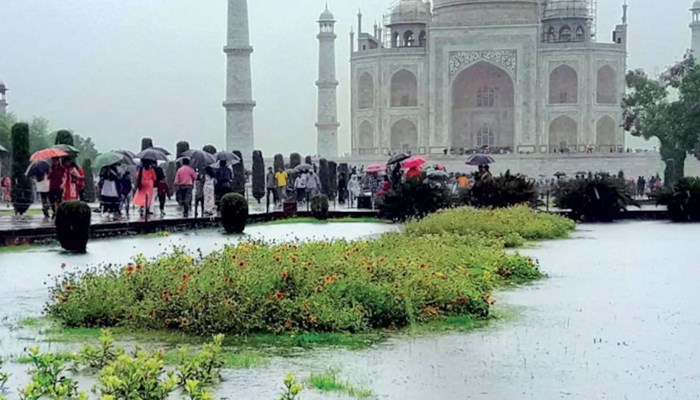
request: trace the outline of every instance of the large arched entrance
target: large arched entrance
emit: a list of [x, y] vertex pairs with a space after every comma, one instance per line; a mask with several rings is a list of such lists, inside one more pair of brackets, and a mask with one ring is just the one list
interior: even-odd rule
[[596, 126], [596, 143], [600, 151], [614, 151], [616, 147], [616, 142], [615, 138], [616, 134], [616, 124], [613, 118], [606, 115], [599, 119]]
[[515, 144], [514, 93], [514, 85], [513, 81], [506, 71], [492, 64], [481, 61], [464, 70], [456, 76], [452, 84], [452, 121], [451, 142], [452, 148], [474, 148], [486, 145], [513, 149]]
[[358, 150], [360, 155], [366, 155], [375, 154], [374, 147], [374, 130], [371, 123], [365, 120], [359, 125]]
[[551, 151], [562, 152], [577, 152], [578, 136], [578, 127], [576, 121], [569, 117], [565, 116], [561, 116], [551, 121], [549, 129], [549, 142]]
[[418, 133], [416, 125], [412, 122], [406, 119], [402, 119], [393, 124], [391, 131], [391, 151], [416, 151], [418, 146]]

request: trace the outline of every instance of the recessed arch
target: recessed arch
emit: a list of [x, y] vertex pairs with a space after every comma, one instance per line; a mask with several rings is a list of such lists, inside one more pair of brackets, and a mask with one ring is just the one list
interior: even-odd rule
[[559, 35], [559, 41], [562, 42], [568, 42], [572, 41], [572, 31], [570, 27], [567, 25], [565, 25], [560, 28]]
[[583, 26], [579, 25], [576, 29], [576, 41], [584, 41], [585, 39], [585, 30]]
[[427, 41], [427, 36], [426, 31], [421, 31], [419, 35], [419, 46], [422, 47], [426, 47]]
[[359, 150], [360, 154], [370, 154], [375, 147], [374, 142], [374, 130], [372, 125], [369, 121], [365, 120], [359, 125], [359, 130], [357, 146]]
[[393, 124], [391, 130], [391, 149], [395, 151], [397, 150], [406, 151], [416, 151], [418, 144], [418, 131], [415, 124], [407, 119], [403, 118]]
[[600, 151], [607, 151], [614, 150], [616, 146], [616, 129], [617, 131], [615, 120], [610, 116], [605, 115], [599, 119], [596, 125], [596, 143]]
[[403, 46], [406, 47], [413, 47], [416, 45], [415, 40], [415, 36], [413, 32], [414, 31], [408, 30], [403, 34]]
[[417, 98], [417, 94], [418, 88], [417, 79], [414, 73], [405, 69], [402, 69], [394, 74], [391, 79], [391, 94], [390, 103], [391, 107], [415, 107], [418, 105]]
[[359, 98], [358, 103], [358, 109], [370, 109], [374, 108], [374, 83], [372, 75], [367, 72], [365, 72], [360, 75], [358, 89]]
[[549, 128], [549, 138], [550, 150], [560, 152], [575, 152], [578, 144], [578, 126], [575, 120], [567, 116], [561, 116], [551, 121]]
[[549, 85], [549, 104], [570, 104], [578, 102], [578, 79], [577, 72], [571, 67], [569, 65], [563, 64], [554, 69], [550, 74]]
[[597, 77], [597, 86], [596, 93], [597, 103], [604, 104], [615, 104], [618, 102], [617, 87], [617, 75], [615, 70], [610, 65], [606, 65], [598, 70]]

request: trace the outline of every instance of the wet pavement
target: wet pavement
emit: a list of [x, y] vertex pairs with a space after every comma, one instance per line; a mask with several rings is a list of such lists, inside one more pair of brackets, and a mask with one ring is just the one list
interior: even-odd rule
[[[358, 351], [327, 349], [304, 353], [297, 357], [273, 359], [270, 365], [243, 370], [225, 371], [226, 381], [215, 391], [218, 397], [233, 399], [277, 399], [282, 377], [289, 372], [296, 372], [302, 379], [310, 373], [337, 367], [342, 378], [373, 391], [377, 398], [410, 400], [439, 399], [631, 399], [700, 399], [700, 299], [697, 288], [700, 275], [696, 246], [700, 225], [678, 225], [662, 222], [620, 222], [615, 224], [581, 225], [570, 240], [546, 242], [521, 251], [538, 259], [549, 278], [530, 285], [497, 293], [497, 308], [510, 317], [493, 323], [489, 327], [471, 332], [396, 337], [366, 350]], [[85, 264], [112, 258], [123, 262], [138, 250], [150, 255], [160, 251], [167, 242], [180, 240], [179, 235], [168, 238], [151, 238], [91, 242], [90, 254], [77, 258], [67, 257], [50, 248], [24, 253], [0, 254], [0, 315], [4, 326], [25, 316], [37, 315], [47, 294], [41, 283], [48, 272], [58, 272], [60, 263]], [[370, 230], [375, 234], [393, 227], [385, 225], [343, 224], [341, 229], [324, 229], [322, 224], [301, 226], [295, 232], [347, 235], [354, 231], [358, 237]], [[193, 237], [183, 235], [192, 248], [212, 249], [226, 240], [214, 232], [202, 232]], [[0, 356], [13, 354], [11, 348], [23, 342], [15, 332], [3, 328], [0, 332]], [[259, 233], [267, 237], [289, 231], [289, 226], [260, 226]], [[307, 391], [302, 395], [305, 400], [343, 398]]]

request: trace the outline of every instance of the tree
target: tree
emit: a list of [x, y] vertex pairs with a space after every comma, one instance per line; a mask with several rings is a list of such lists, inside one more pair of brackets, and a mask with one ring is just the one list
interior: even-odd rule
[[233, 192], [238, 193], [244, 196], [246, 192], [245, 188], [246, 182], [246, 175], [243, 157], [240, 151], [237, 150], [232, 152], [240, 158], [240, 162], [233, 166], [233, 177], [232, 188]]
[[0, 153], [0, 177], [10, 173], [10, 163], [12, 151], [11, 138], [11, 132], [12, 126], [16, 123], [16, 119], [13, 114], [0, 115], [0, 144], [7, 149], [9, 153], [4, 155]]
[[322, 158], [319, 162], [319, 178], [321, 185], [320, 192], [327, 196], [325, 197], [330, 197], [330, 180], [329, 173], [328, 164], [327, 160]]
[[101, 153], [97, 150], [94, 143], [90, 137], [83, 138], [82, 136], [75, 134], [77, 135], [73, 135], [74, 145], [80, 152], [77, 159], [77, 164], [82, 165], [88, 160], [93, 160], [97, 158]]
[[144, 137], [141, 141], [141, 150], [143, 150], [154, 147], [153, 146], [153, 142], [151, 138]]
[[176, 145], [176, 159], [182, 158], [182, 154], [190, 149], [190, 144], [186, 141], [178, 141]]
[[33, 117], [29, 125], [29, 132], [30, 154], [43, 149], [49, 148], [55, 143], [49, 132], [49, 121], [44, 118], [38, 117]]
[[299, 153], [292, 153], [290, 156], [290, 169], [294, 169], [297, 166], [301, 164], [301, 157]]
[[[700, 110], [700, 68], [691, 54], [687, 53], [683, 60], [667, 69], [658, 79], [651, 78], [642, 70], [631, 71], [627, 74], [626, 81], [629, 90], [622, 103], [624, 111], [624, 128], [633, 135], [646, 138], [657, 137], [660, 143], [660, 154], [666, 166], [664, 182], [667, 187], [671, 187], [683, 177], [686, 157], [689, 153], [700, 157]], [[671, 91], [678, 91], [678, 99], [674, 100]]]
[[84, 197], [84, 201], [90, 203], [96, 201], [96, 192], [95, 187], [94, 174], [92, 166], [92, 160], [88, 158], [82, 163], [82, 167], [84, 171], [85, 188]]
[[211, 154], [216, 154], [217, 152], [217, 148], [212, 145], [205, 145], [202, 149], [203, 151], [208, 153]]
[[334, 201], [337, 195], [338, 185], [338, 167], [336, 162], [331, 161], [328, 163], [329, 173], [329, 180], [330, 182], [329, 199]]
[[284, 166], [284, 156], [281, 154], [276, 154], [274, 157], [274, 162], [273, 164], [275, 173], [276, 172], [281, 171], [285, 169]]
[[67, 130], [60, 130], [56, 132], [54, 145], [60, 145], [62, 144], [67, 145], [74, 146], [74, 141], [73, 136], [71, 132]]
[[16, 214], [23, 215], [28, 209], [33, 202], [33, 198], [32, 181], [24, 174], [29, 165], [30, 152], [29, 151], [29, 125], [25, 123], [17, 123], [12, 128], [12, 147], [13, 151], [12, 158], [12, 203]]
[[260, 204], [260, 200], [265, 196], [266, 191], [265, 172], [265, 168], [263, 156], [262, 152], [259, 150], [257, 150], [252, 153], [253, 163], [252, 171], [253, 177], [253, 196]]

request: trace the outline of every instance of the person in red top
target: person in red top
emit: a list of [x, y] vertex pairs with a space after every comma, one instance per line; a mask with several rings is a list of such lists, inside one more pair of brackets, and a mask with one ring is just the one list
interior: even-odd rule
[[189, 166], [190, 161], [186, 157], [182, 161], [182, 165], [178, 170], [175, 177], [176, 197], [183, 210], [183, 214], [184, 218], [188, 218], [192, 203], [193, 192], [194, 184], [197, 178], [197, 175], [194, 169]]
[[381, 198], [382, 197], [392, 188], [392, 184], [388, 176], [384, 176], [382, 184], [377, 196]]
[[147, 160], [143, 160], [142, 165], [139, 169], [136, 185], [137, 189], [134, 197], [133, 204], [140, 207], [140, 215], [151, 214], [150, 208], [153, 202], [154, 193], [154, 189], [157, 178], [155, 170], [153, 167], [154, 162]]
[[59, 158], [53, 158], [51, 168], [48, 176], [49, 182], [49, 200], [54, 217], [58, 206], [63, 200], [63, 189], [66, 171]]
[[76, 161], [69, 161], [65, 170], [65, 178], [63, 182], [63, 201], [69, 201], [76, 200], [80, 199], [80, 192], [79, 188], [84, 186], [83, 177], [77, 167]]

